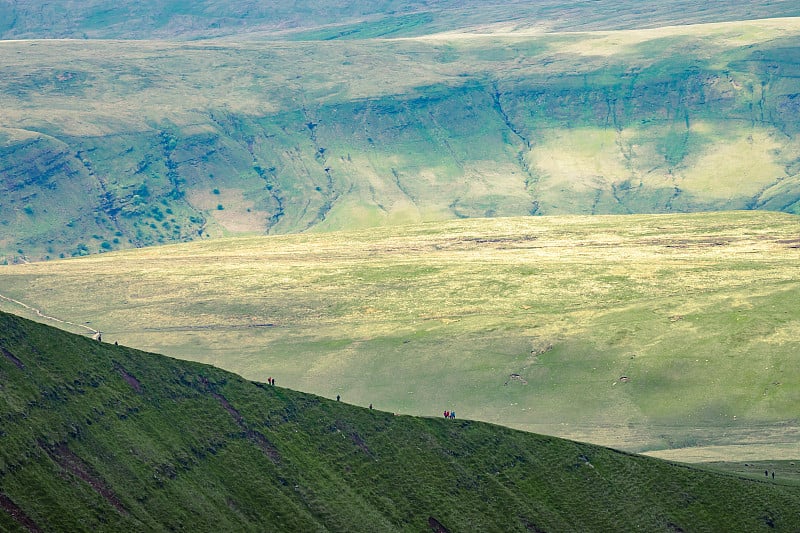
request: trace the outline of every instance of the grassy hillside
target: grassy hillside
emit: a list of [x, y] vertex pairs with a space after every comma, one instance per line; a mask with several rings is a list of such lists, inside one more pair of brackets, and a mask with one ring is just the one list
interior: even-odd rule
[[574, 34], [451, 34], [434, 38], [293, 43], [208, 41], [187, 43], [84, 41], [0, 42], [0, 90], [4, 103], [0, 129], [0, 262], [40, 260], [223, 235], [344, 229], [453, 218], [539, 214], [615, 214], [737, 209], [800, 210], [798, 119], [800, 18], [752, 22]]
[[796, 531], [799, 527], [800, 486], [778, 472], [774, 481], [708, 472], [591, 446], [470, 421], [402, 417], [252, 382], [209, 366], [179, 361], [118, 346], [104, 344], [0, 313], [0, 523], [3, 531], [237, 530], [242, 531], [613, 531], [639, 529], [647, 531]]
[[338, 0], [296, 0], [290, 3], [254, 1], [204, 0], [189, 3], [176, 0], [122, 0], [111, 5], [98, 0], [37, 2], [33, 0], [17, 0], [0, 4], [0, 39], [70, 38], [77, 39], [193, 39], [246, 34], [266, 34], [269, 38], [310, 39], [354, 39], [419, 35], [468, 27], [484, 29], [488, 27], [534, 28], [553, 30], [619, 29], [705, 22], [714, 22], [800, 15], [800, 9], [791, 1], [754, 0], [741, 5], [709, 5], [690, 0], [629, 0], [609, 2], [565, 2], [561, 0], [544, 0], [533, 3], [520, 0], [441, 0], [434, 2], [419, 0], [342, 1]]
[[[637, 451], [675, 450], [693, 460], [770, 458], [797, 459], [800, 372], [795, 364], [800, 342], [798, 217], [764, 212], [734, 212], [687, 215], [506, 218], [458, 221], [351, 232], [224, 239], [99, 255], [78, 259], [0, 268], [0, 293], [60, 319], [102, 332], [105, 339], [219, 366], [257, 381], [274, 375], [283, 386], [398, 412], [434, 416], [450, 407], [467, 417]], [[0, 300], [3, 310], [31, 313], [15, 303]]]

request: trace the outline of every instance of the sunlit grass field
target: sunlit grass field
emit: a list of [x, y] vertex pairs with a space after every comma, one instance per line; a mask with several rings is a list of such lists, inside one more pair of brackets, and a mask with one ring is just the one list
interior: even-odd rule
[[[104, 254], [72, 260], [12, 266], [0, 268], [0, 293], [55, 317], [101, 331], [104, 340], [213, 364], [261, 382], [272, 376], [284, 386], [400, 413], [431, 415], [454, 409], [458, 416], [637, 451], [703, 460], [747, 460], [753, 455], [776, 459], [796, 459], [799, 440], [800, 370], [796, 364], [800, 346], [800, 221], [794, 216], [763, 212], [725, 212], [703, 214], [473, 219], [360, 231], [226, 239]], [[29, 316], [31, 312], [5, 299], [1, 309]]]

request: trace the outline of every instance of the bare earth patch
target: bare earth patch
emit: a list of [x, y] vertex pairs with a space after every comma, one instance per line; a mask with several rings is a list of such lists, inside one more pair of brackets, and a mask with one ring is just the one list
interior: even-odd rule
[[118, 364], [114, 366], [123, 378], [137, 393], [141, 393], [141, 385], [139, 380], [129, 373], [125, 368]]
[[25, 367], [21, 360], [20, 360], [4, 347], [0, 347], [0, 349], [5, 357], [18, 367], [20, 369], [24, 369]]
[[95, 473], [93, 468], [70, 450], [66, 444], [62, 443], [54, 447], [49, 447], [41, 444], [42, 449], [62, 468], [90, 485], [94, 491], [101, 495], [104, 499], [121, 513], [126, 515], [129, 514], [115, 493], [106, 483], [106, 482]]
[[242, 190], [238, 189], [219, 189], [219, 195], [209, 191], [189, 191], [187, 197], [191, 204], [201, 210], [206, 212], [225, 230], [234, 233], [265, 232], [268, 224], [269, 217], [267, 213], [256, 210], [253, 202], [246, 199]]
[[42, 531], [31, 518], [27, 516], [25, 512], [3, 493], [0, 493], [0, 507], [4, 510], [17, 522], [29, 531], [35, 533]]

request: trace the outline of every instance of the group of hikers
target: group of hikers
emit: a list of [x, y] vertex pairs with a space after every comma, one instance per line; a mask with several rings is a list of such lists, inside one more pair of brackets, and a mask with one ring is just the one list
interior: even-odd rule
[[[443, 413], [445, 419], [455, 419], [456, 415], [454, 410], [445, 410]], [[275, 381], [273, 377], [269, 377], [267, 381], [269, 385], [275, 385]], [[338, 403], [341, 399], [341, 397], [338, 393], [336, 396], [336, 400]], [[372, 410], [373, 408], [373, 403], [369, 403], [369, 409]]]

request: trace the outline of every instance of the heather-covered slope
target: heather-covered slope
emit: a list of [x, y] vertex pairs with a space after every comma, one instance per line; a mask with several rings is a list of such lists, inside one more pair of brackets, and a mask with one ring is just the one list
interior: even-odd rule
[[0, 314], [0, 528], [5, 531], [218, 530], [327, 531], [587, 531], [798, 530], [800, 487], [788, 481], [747, 479], [701, 471], [656, 460], [470, 421], [403, 417], [250, 382], [215, 368], [97, 342], [5, 314]]

